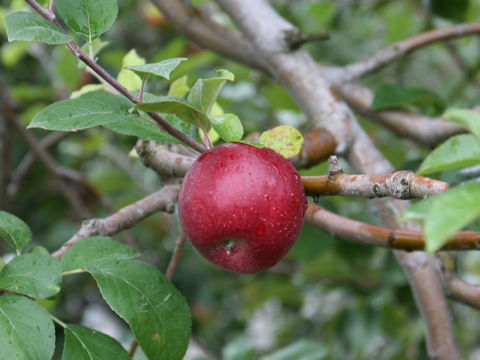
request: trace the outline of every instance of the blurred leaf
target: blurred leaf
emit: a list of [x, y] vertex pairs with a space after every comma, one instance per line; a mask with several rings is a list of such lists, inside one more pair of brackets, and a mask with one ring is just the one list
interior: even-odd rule
[[13, 215], [3, 211], [0, 211], [0, 237], [2, 238], [18, 251], [23, 250], [31, 241], [33, 236], [31, 231], [28, 225], [24, 221]]
[[455, 187], [446, 192], [435, 197], [435, 199], [428, 212], [424, 224], [424, 232], [426, 240], [426, 250], [429, 252], [434, 252], [440, 249], [455, 233], [463, 228], [475, 219], [480, 216], [480, 183], [470, 183]]
[[185, 75], [181, 77], [172, 82], [169, 89], [168, 96], [175, 97], [184, 98], [184, 96], [189, 92], [190, 88], [187, 84], [188, 75]]
[[187, 60], [187, 58], [171, 58], [155, 63], [146, 64], [142, 65], [128, 66], [125, 67], [126, 69], [131, 70], [138, 74], [140, 76], [147, 74], [151, 74], [155, 75], [160, 76], [168, 80], [169, 80], [171, 72], [183, 61]]
[[188, 306], [184, 298], [172, 284], [161, 274], [159, 270], [148, 264], [131, 260], [117, 260], [88, 266], [87, 269], [94, 277], [104, 298], [112, 309], [120, 316], [128, 322], [139, 344], [149, 359], [168, 360], [180, 360], [185, 353], [189, 342], [191, 329], [191, 320]]
[[126, 88], [131, 91], [138, 91], [141, 87], [142, 82], [142, 78], [135, 73], [126, 69], [129, 66], [137, 66], [144, 65], [146, 62], [144, 58], [140, 57], [135, 49], [131, 49], [123, 58], [122, 63], [122, 68], [117, 77], [118, 82]]
[[221, 89], [227, 80], [232, 81], [234, 80], [234, 76], [231, 72], [222, 69], [217, 71], [218, 76], [213, 78], [205, 79], [200, 79], [195, 82], [190, 91], [187, 98], [188, 100], [194, 107], [207, 114], [209, 113], [218, 96]]
[[376, 110], [395, 108], [408, 105], [413, 105], [432, 116], [438, 115], [443, 112], [445, 105], [444, 100], [434, 93], [426, 89], [410, 87], [402, 87], [395, 85], [383, 84], [377, 88], [374, 99], [372, 103], [372, 108]]
[[181, 98], [166, 96], [162, 96], [153, 101], [146, 101], [135, 105], [134, 108], [140, 110], [148, 112], [170, 113], [178, 116], [182, 120], [196, 126], [203, 127], [207, 132], [210, 128], [210, 122], [206, 114], [196, 108], [187, 101]]
[[222, 353], [222, 360], [253, 360], [255, 357], [255, 351], [252, 346], [251, 342], [245, 337], [239, 337], [233, 341], [229, 343], [223, 348]]
[[398, 221], [424, 221], [430, 209], [436, 200], [435, 196], [426, 199], [420, 200], [412, 204], [406, 209], [403, 212]]
[[108, 237], [89, 237], [79, 241], [70, 248], [64, 255], [61, 260], [63, 272], [68, 272], [80, 269], [84, 269], [88, 266], [107, 260], [117, 260], [132, 259], [138, 257], [139, 253], [130, 247]]
[[36, 251], [35, 252], [21, 255], [13, 259], [8, 263], [4, 267], [0, 273], [0, 288], [17, 293], [23, 294], [35, 298], [46, 298], [54, 295], [59, 292], [61, 283], [61, 264], [59, 260], [51, 256], [47, 253]]
[[97, 91], [103, 90], [105, 89], [105, 85], [103, 84], [87, 84], [80, 89], [71, 93], [70, 98], [71, 99], [79, 98], [81, 96], [87, 93]]
[[65, 333], [65, 343], [62, 358], [62, 360], [129, 360], [130, 358], [128, 353], [118, 341], [107, 335], [97, 331], [81, 326], [72, 324], [68, 324], [64, 331]]
[[287, 125], [282, 125], [274, 128], [270, 130], [263, 132], [258, 141], [264, 145], [264, 146], [272, 149], [280, 154], [286, 158], [292, 157], [299, 153], [303, 144], [304, 140], [302, 134], [298, 130], [291, 126]]
[[1, 295], [0, 300], [0, 359], [17, 359], [40, 360], [51, 359], [53, 355], [55, 344], [55, 329], [48, 313], [44, 308], [33, 301], [22, 296], [8, 295]]
[[117, 0], [55, 0], [55, 8], [58, 14], [69, 27], [79, 35], [88, 40], [93, 40], [109, 29], [116, 19], [118, 12]]
[[40, 16], [29, 12], [19, 11], [21, 12], [15, 12], [10, 14], [5, 17], [5, 22], [7, 30], [8, 41], [22, 40], [29, 41], [38, 41], [53, 45], [54, 44], [60, 44], [68, 42], [73, 39], [68, 35], [64, 34], [53, 24], [44, 19]]
[[329, 353], [328, 349], [324, 346], [318, 343], [308, 340], [302, 339], [288, 346], [269, 355], [264, 356], [259, 359], [262, 360], [318, 360], [325, 359]]
[[224, 115], [212, 116], [209, 117], [213, 128], [218, 134], [221, 138], [227, 142], [237, 141], [242, 139], [244, 131], [242, 124], [240, 120], [236, 115], [232, 114], [222, 114]]
[[125, 119], [137, 117], [128, 110], [132, 107], [132, 103], [121, 95], [116, 95], [103, 91], [96, 91], [87, 93], [78, 98], [60, 101], [52, 104], [36, 115], [27, 128], [41, 128], [49, 130], [76, 131]]
[[465, 134], [455, 136], [445, 141], [429, 154], [422, 163], [418, 171], [418, 174], [424, 175], [455, 168], [463, 167], [473, 165], [480, 163], [480, 139], [473, 135], [466, 135]]
[[460, 125], [465, 128], [470, 132], [474, 134], [480, 138], [480, 112], [472, 110], [455, 108], [451, 108], [446, 111], [443, 116], [446, 120], [454, 122]]
[[453, 21], [462, 21], [469, 7], [469, 0], [458, 0], [454, 1], [446, 0], [429, 0], [430, 8], [433, 14], [444, 18]]

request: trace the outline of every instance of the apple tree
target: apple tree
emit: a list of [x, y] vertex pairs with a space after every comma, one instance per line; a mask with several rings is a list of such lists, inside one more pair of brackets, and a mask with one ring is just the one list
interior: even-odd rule
[[478, 356], [480, 294], [478, 256], [480, 245], [480, 42], [480, 5], [474, 0], [383, 1], [279, 0], [144, 0], [14, 0], [0, 2], [0, 241], [0, 359], [305, 359], [457, 359]]

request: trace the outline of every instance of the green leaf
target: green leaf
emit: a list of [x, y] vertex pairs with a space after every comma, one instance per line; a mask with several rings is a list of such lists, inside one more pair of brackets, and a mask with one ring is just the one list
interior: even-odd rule
[[114, 122], [103, 125], [103, 126], [112, 130], [113, 131], [126, 135], [135, 136], [140, 139], [145, 140], [153, 140], [158, 142], [171, 143], [182, 143], [180, 141], [169, 134], [160, 129], [151, 119], [135, 117], [136, 118], [129, 118]]
[[194, 107], [207, 114], [209, 113], [211, 108], [215, 102], [221, 89], [227, 80], [232, 81], [234, 80], [234, 76], [231, 72], [222, 69], [217, 71], [218, 76], [213, 78], [205, 79], [200, 79], [195, 82], [190, 91], [187, 98], [188, 102], [192, 104]]
[[121, 120], [134, 118], [138, 115], [128, 112], [132, 106], [131, 102], [122, 96], [113, 94], [103, 91], [87, 92], [79, 98], [60, 101], [50, 105], [35, 116], [28, 126], [28, 128], [41, 128], [49, 130], [76, 131]]
[[428, 174], [455, 168], [463, 167], [478, 164], [480, 163], [480, 139], [473, 135], [467, 134], [463, 134], [452, 137], [440, 145], [428, 155], [422, 163], [418, 171], [419, 174]]
[[308, 340], [300, 340], [284, 348], [277, 351], [272, 354], [261, 357], [260, 360], [318, 360], [325, 359], [328, 355], [328, 349], [324, 346], [315, 342]]
[[435, 196], [426, 199], [420, 200], [412, 204], [406, 209], [403, 212], [398, 221], [424, 221], [426, 217], [428, 212], [433, 204], [436, 198]]
[[434, 252], [438, 250], [458, 231], [480, 216], [480, 183], [468, 183], [468, 184], [457, 186], [442, 194], [435, 196], [435, 199], [428, 212], [424, 224], [424, 232], [426, 240], [426, 251], [430, 252]]
[[225, 114], [217, 116], [209, 116], [212, 126], [222, 139], [228, 142], [236, 141], [242, 139], [244, 132], [242, 124], [240, 120], [237, 115], [231, 114]]
[[168, 96], [182, 98], [189, 92], [190, 88], [187, 83], [188, 76], [186, 75], [185, 75], [181, 77], [172, 82], [169, 89]]
[[302, 135], [298, 130], [291, 126], [287, 125], [282, 125], [274, 128], [270, 130], [263, 132], [258, 141], [265, 146], [274, 150], [286, 158], [294, 156], [300, 152], [304, 139]]
[[62, 360], [129, 360], [131, 359], [128, 353], [118, 341], [107, 335], [97, 331], [78, 325], [68, 324], [64, 331], [65, 331], [65, 343], [62, 358]]
[[55, 8], [59, 15], [71, 29], [81, 36], [88, 40], [93, 40], [109, 29], [116, 19], [118, 12], [117, 0], [55, 0]]
[[402, 87], [394, 85], [384, 84], [378, 87], [371, 107], [376, 110], [395, 108], [409, 105], [413, 105], [432, 116], [438, 115], [443, 112], [445, 105], [444, 100], [434, 93], [426, 89], [410, 87]]
[[5, 23], [8, 37], [8, 41], [22, 40], [27, 41], [38, 41], [53, 45], [65, 43], [72, 40], [71, 36], [64, 34], [53, 24], [44, 19], [38, 15], [28, 12], [21, 11], [19, 12], [15, 12], [10, 14], [5, 17]]
[[126, 66], [125, 68], [133, 71], [142, 77], [145, 74], [151, 74], [155, 75], [160, 76], [168, 80], [169, 80], [171, 72], [177, 68], [179, 64], [183, 61], [187, 60], [187, 58], [172, 58], [168, 59], [155, 63], [150, 63], [150, 64]]
[[0, 288], [17, 293], [23, 294], [35, 298], [46, 298], [54, 295], [59, 292], [61, 283], [61, 264], [59, 260], [41, 251], [34, 251], [33, 253], [23, 254], [13, 259], [3, 267], [0, 273]]
[[87, 93], [97, 91], [104, 90], [106, 85], [102, 84], [88, 84], [77, 90], [72, 92], [69, 99], [73, 99], [78, 98]]
[[472, 110], [465, 109], [451, 108], [446, 111], [443, 116], [446, 120], [454, 122], [465, 128], [469, 131], [475, 135], [480, 138], [480, 112]]
[[53, 355], [55, 344], [55, 331], [54, 326], [47, 311], [40, 305], [22, 296], [8, 295], [2, 295], [0, 298], [0, 359], [17, 359], [40, 360], [51, 359]]
[[64, 255], [61, 260], [62, 267], [64, 272], [69, 272], [75, 270], [84, 269], [88, 266], [107, 260], [113, 260], [132, 259], [138, 257], [139, 253], [130, 247], [108, 237], [89, 237], [79, 241], [70, 248]]
[[203, 127], [207, 132], [210, 128], [210, 122], [206, 114], [196, 108], [191, 104], [183, 99], [175, 97], [166, 96], [134, 105], [134, 109], [150, 112], [168, 113], [177, 115], [182, 120], [196, 126]]
[[458, 22], [463, 20], [467, 11], [469, 8], [469, 0], [458, 0], [454, 1], [446, 0], [429, 0], [430, 9], [433, 14], [444, 18], [453, 21]]
[[145, 64], [146, 62], [144, 58], [140, 57], [135, 49], [131, 49], [124, 57], [122, 61], [122, 70], [118, 73], [117, 79], [120, 83], [122, 85], [131, 91], [137, 91], [141, 89], [142, 79], [135, 73], [126, 69], [126, 67], [131, 66], [137, 66]]
[[141, 262], [130, 260], [120, 260], [101, 263], [86, 268], [94, 277], [104, 298], [112, 309], [129, 324], [139, 344], [149, 359], [164, 360], [173, 360], [182, 359], [188, 345], [191, 329], [191, 320], [188, 306], [184, 298], [172, 284], [166, 280], [159, 270], [150, 265]]
[[31, 231], [28, 225], [23, 221], [17, 217], [4, 211], [0, 211], [0, 238], [2, 238], [18, 251], [23, 250], [31, 241], [33, 236]]

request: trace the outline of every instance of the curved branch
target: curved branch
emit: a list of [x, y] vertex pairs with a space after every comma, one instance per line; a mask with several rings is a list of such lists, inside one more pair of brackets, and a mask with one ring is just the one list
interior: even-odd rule
[[449, 27], [439, 28], [423, 33], [393, 44], [379, 51], [371, 57], [362, 61], [345, 66], [343, 75], [338, 79], [338, 83], [348, 82], [356, 80], [362, 77], [375, 72], [414, 51], [438, 41], [442, 41], [480, 33], [480, 23], [466, 23]]
[[173, 212], [175, 203], [178, 195], [179, 187], [175, 185], [169, 185], [154, 193], [134, 203], [124, 207], [114, 214], [103, 219], [92, 219], [84, 221], [77, 233], [72, 236], [59, 250], [56, 251], [51, 255], [57, 258], [61, 258], [68, 249], [83, 238], [94, 236], [112, 236], [126, 229], [130, 228], [153, 213], [159, 211]]
[[384, 174], [360, 175], [350, 175], [341, 173], [334, 176], [330, 175], [320, 176], [306, 176], [302, 177], [302, 181], [307, 194], [314, 196], [334, 195], [357, 196], [371, 198], [388, 196], [401, 199], [423, 198], [448, 190], [448, 184], [444, 182], [416, 175], [413, 171], [399, 171], [394, 173]]
[[385, 110], [377, 111], [372, 109], [371, 106], [374, 96], [371, 90], [358, 84], [346, 84], [340, 88], [341, 95], [348, 104], [356, 111], [363, 116], [372, 120], [390, 129], [398, 135], [412, 140], [419, 144], [431, 147], [435, 146], [452, 136], [466, 132], [466, 130], [458, 125], [447, 121], [441, 118], [433, 118], [399, 110]]
[[465, 304], [473, 307], [480, 310], [480, 285], [477, 285], [469, 283], [457, 276], [452, 274], [447, 276], [449, 277], [446, 281], [447, 293], [449, 297], [453, 300], [461, 302]]

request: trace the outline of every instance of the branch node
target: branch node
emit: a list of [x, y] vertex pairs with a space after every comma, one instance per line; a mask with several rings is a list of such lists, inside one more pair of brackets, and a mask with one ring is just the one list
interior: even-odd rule
[[298, 49], [303, 45], [309, 42], [320, 41], [324, 41], [330, 39], [330, 34], [323, 32], [317, 32], [309, 33], [303, 32], [297, 29], [289, 29], [284, 31], [285, 41], [287, 43], [288, 47], [292, 52]]
[[337, 157], [335, 155], [331, 155], [328, 159], [329, 169], [328, 180], [331, 181], [335, 181], [338, 177], [344, 173], [343, 169], [339, 166]]

